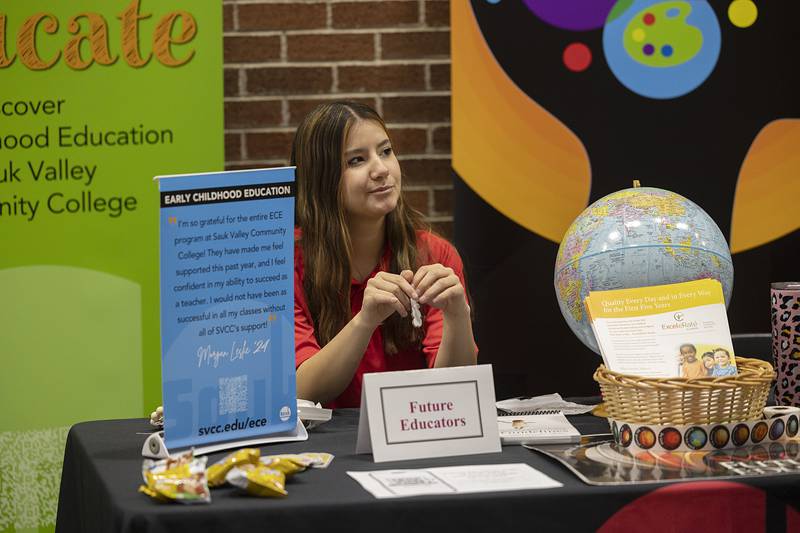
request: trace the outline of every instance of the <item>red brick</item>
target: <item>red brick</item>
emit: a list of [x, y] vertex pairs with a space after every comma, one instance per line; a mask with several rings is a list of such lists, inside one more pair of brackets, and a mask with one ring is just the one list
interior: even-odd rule
[[429, 0], [425, 2], [425, 21], [427, 26], [450, 26], [450, 15], [449, 2], [440, 0]]
[[224, 134], [224, 141], [225, 161], [236, 161], [241, 160], [241, 140], [239, 134]]
[[239, 94], [239, 84], [238, 79], [239, 73], [238, 69], [224, 69], [224, 96], [234, 96]]
[[429, 212], [429, 190], [415, 190], [411, 191], [407, 190], [403, 190], [403, 196], [406, 203], [423, 214], [428, 216]]
[[424, 128], [407, 128], [391, 127], [390, 131], [393, 147], [396, 153], [403, 156], [425, 154], [427, 149], [427, 130]]
[[448, 240], [452, 241], [453, 237], [453, 220], [444, 220], [440, 221], [432, 222], [431, 225], [434, 232]]
[[434, 199], [434, 211], [437, 213], [443, 213], [452, 214], [453, 210], [453, 189], [448, 189], [446, 190], [437, 190], [433, 191]]
[[280, 101], [228, 101], [224, 103], [225, 128], [254, 128], [278, 125], [282, 123], [282, 107]]
[[325, 28], [327, 24], [327, 10], [324, 2], [310, 3], [286, 2], [288, 3], [250, 4], [238, 4], [238, 13], [239, 29], [244, 31], [255, 30], [283, 30], [306, 29]]
[[452, 184], [452, 174], [451, 163], [449, 159], [435, 159], [415, 158], [411, 159], [401, 158], [400, 163], [404, 182], [409, 185], [448, 185]]
[[450, 57], [450, 31], [422, 31], [418, 32], [384, 33], [381, 36], [382, 59], [388, 59], [446, 58]]
[[371, 60], [375, 58], [374, 37], [370, 34], [348, 34], [311, 34], [291, 35], [287, 36], [287, 56], [290, 61], [320, 61]]
[[245, 138], [248, 159], [279, 159], [288, 158], [290, 155], [293, 132], [270, 132], [266, 133], [247, 133]]
[[430, 81], [432, 90], [451, 90], [450, 68], [450, 64], [435, 64], [430, 66]]
[[383, 118], [389, 122], [450, 122], [450, 96], [401, 96], [399, 97], [384, 97], [383, 102]]
[[438, 153], [451, 153], [451, 129], [448, 125], [444, 127], [440, 127], [433, 130], [433, 152]]
[[[341, 100], [336, 98], [325, 98], [323, 99], [309, 99], [289, 100], [289, 126], [297, 126], [303, 118], [312, 110], [320, 104]], [[349, 98], [346, 100], [362, 103], [368, 105], [374, 109], [376, 106], [375, 98]]]
[[371, 92], [386, 91], [420, 90], [425, 88], [425, 74], [423, 65], [388, 65], [384, 66], [339, 66], [339, 77], [338, 90], [342, 92], [358, 92], [367, 91]]
[[234, 22], [233, 5], [227, 4], [223, 6], [223, 30], [229, 31], [234, 29]]
[[375, 28], [396, 27], [400, 25], [410, 25], [419, 23], [419, 3], [415, 0], [399, 1], [348, 2], [332, 3], [332, 28]]
[[246, 87], [249, 94], [277, 94], [281, 95], [290, 94], [326, 93], [331, 91], [332, 85], [332, 71], [330, 67], [268, 67], [256, 69], [249, 69], [245, 72], [247, 79]]
[[224, 62], [229, 63], [262, 62], [279, 60], [281, 56], [281, 50], [280, 37], [276, 36], [224, 36]]

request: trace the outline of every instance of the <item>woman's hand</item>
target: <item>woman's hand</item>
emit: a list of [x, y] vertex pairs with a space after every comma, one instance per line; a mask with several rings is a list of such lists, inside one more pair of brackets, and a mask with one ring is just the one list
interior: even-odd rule
[[466, 300], [465, 291], [460, 280], [452, 269], [437, 263], [421, 267], [414, 275], [411, 281], [411, 285], [419, 295], [419, 303], [441, 309], [446, 316], [459, 317], [468, 316], [470, 311]]
[[362, 307], [358, 315], [372, 328], [377, 327], [395, 311], [403, 317], [407, 317], [411, 307], [410, 298], [417, 298], [418, 294], [410, 283], [413, 278], [413, 272], [406, 270], [399, 275], [385, 272], [380, 272], [368, 281], [364, 294]]

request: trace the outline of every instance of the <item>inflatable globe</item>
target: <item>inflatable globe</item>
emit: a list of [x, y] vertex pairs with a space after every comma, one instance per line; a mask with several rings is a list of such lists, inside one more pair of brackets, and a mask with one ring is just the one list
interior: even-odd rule
[[729, 303], [733, 285], [733, 268], [729, 247], [721, 231], [712, 218], [693, 202], [675, 193], [657, 188], [637, 187], [616, 192], [599, 199], [583, 211], [571, 225], [562, 239], [556, 260], [554, 282], [559, 307], [570, 328], [587, 347], [599, 354], [599, 349], [588, 321], [583, 301], [589, 292], [668, 284], [711, 278], [721, 281], [726, 304]]

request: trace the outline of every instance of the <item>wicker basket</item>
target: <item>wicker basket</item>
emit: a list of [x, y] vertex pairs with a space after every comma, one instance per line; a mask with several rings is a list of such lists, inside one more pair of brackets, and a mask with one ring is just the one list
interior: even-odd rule
[[637, 424], [679, 425], [725, 423], [759, 419], [767, 400], [774, 373], [773, 366], [766, 362], [756, 359], [735, 357], [739, 375], [711, 378], [648, 378], [622, 374], [610, 371], [601, 365], [594, 374], [594, 378], [600, 385], [606, 413], [609, 418]]

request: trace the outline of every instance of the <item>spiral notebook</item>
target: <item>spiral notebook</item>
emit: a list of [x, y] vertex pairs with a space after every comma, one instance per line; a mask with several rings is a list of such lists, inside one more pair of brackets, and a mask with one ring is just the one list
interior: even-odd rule
[[524, 415], [502, 416], [498, 417], [499, 434], [503, 445], [520, 444], [547, 444], [580, 443], [581, 433], [569, 422], [565, 415], [558, 410], [546, 410]]

